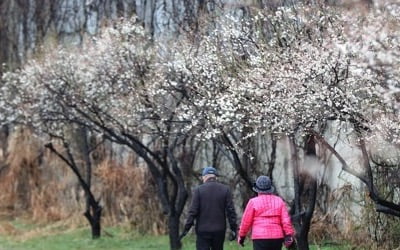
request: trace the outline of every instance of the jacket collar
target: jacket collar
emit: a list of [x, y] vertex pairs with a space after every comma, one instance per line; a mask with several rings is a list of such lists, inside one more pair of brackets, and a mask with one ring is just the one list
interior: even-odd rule
[[213, 182], [217, 181], [216, 180], [216, 177], [211, 177], [207, 179], [204, 183]]

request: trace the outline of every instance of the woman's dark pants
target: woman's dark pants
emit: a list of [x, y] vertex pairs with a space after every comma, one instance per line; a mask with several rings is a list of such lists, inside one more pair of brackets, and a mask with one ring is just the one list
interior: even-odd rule
[[283, 239], [256, 239], [254, 240], [253, 241], [253, 249], [256, 250], [280, 250], [282, 249]]

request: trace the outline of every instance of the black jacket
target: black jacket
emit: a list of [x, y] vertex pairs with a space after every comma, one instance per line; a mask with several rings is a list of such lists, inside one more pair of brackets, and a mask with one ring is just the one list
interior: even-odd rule
[[212, 178], [194, 189], [192, 199], [191, 206], [189, 210], [189, 214], [184, 229], [187, 233], [192, 226], [196, 221], [196, 233], [211, 232], [220, 232], [226, 230], [226, 218], [228, 218], [231, 230], [236, 232], [237, 228], [237, 222], [236, 224], [237, 217], [232, 199], [232, 195], [228, 186], [217, 182], [214, 178]]

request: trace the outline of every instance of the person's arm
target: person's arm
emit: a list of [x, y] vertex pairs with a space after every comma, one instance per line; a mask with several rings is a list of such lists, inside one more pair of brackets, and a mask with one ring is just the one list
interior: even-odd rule
[[226, 199], [226, 210], [228, 221], [229, 222], [231, 231], [235, 233], [236, 235], [237, 229], [237, 216], [234, 205], [231, 192], [228, 188]]
[[242, 219], [239, 230], [238, 244], [240, 244], [243, 248], [244, 246], [244, 242], [247, 234], [251, 227], [253, 223], [254, 215], [254, 209], [252, 200], [249, 200], [249, 201], [246, 206], [245, 210], [243, 214]]
[[295, 232], [294, 228], [292, 224], [291, 219], [290, 217], [285, 203], [282, 201], [281, 216], [281, 222], [284, 234], [285, 235], [289, 235], [294, 236]]
[[254, 209], [252, 200], [249, 200], [249, 201], [246, 206], [245, 210], [243, 214], [239, 230], [239, 237], [245, 237], [249, 231], [252, 226], [254, 217]]
[[189, 207], [188, 216], [185, 225], [184, 224], [184, 229], [182, 234], [183, 236], [187, 234], [191, 227], [193, 226], [194, 222], [198, 215], [199, 211], [200, 202], [199, 201], [200, 199], [199, 194], [199, 190], [200, 189], [196, 188], [193, 193], [191, 204], [190, 209]]

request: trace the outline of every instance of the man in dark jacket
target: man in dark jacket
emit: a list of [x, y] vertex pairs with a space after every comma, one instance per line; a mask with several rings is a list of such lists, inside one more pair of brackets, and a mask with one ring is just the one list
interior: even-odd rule
[[230, 240], [235, 240], [237, 231], [236, 215], [231, 192], [228, 186], [220, 183], [216, 181], [217, 173], [216, 169], [212, 167], [205, 167], [202, 172], [202, 176], [203, 184], [202, 184], [195, 188], [193, 192], [191, 205], [181, 238], [183, 238], [188, 232], [195, 222], [195, 231], [197, 236], [196, 243], [197, 250], [223, 250], [223, 246], [226, 229], [226, 218], [228, 218], [231, 231]]

